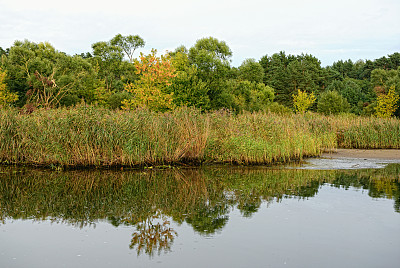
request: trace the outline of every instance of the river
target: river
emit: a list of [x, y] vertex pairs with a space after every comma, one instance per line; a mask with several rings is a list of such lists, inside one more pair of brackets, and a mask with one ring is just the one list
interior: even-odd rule
[[400, 260], [400, 164], [388, 162], [372, 168], [355, 168], [353, 163], [342, 166], [338, 169], [322, 169], [317, 165], [326, 166], [328, 160], [313, 159], [300, 165], [269, 167], [207, 167], [192, 169], [175, 168], [165, 170], [155, 169], [115, 171], [111, 170], [57, 171], [18, 167], [0, 167], [0, 267], [250, 267], [398, 267]]

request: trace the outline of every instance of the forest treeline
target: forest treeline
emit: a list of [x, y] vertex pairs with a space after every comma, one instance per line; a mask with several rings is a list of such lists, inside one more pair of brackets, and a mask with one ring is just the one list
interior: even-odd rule
[[24, 108], [28, 111], [41, 107], [53, 107], [72, 106], [82, 102], [114, 109], [122, 108], [129, 109], [144, 106], [153, 110], [168, 110], [180, 106], [194, 106], [204, 111], [217, 110], [225, 108], [235, 112], [267, 110], [282, 113], [292, 113], [294, 106], [294, 95], [305, 92], [316, 97], [310, 109], [326, 114], [348, 112], [360, 115], [371, 115], [376, 113], [379, 102], [391, 97], [394, 115], [400, 116], [400, 111], [397, 106], [400, 89], [400, 53], [396, 53], [374, 60], [360, 60], [356, 62], [339, 60], [330, 66], [322, 67], [320, 60], [310, 54], [290, 55], [283, 52], [263, 56], [260, 60], [247, 59], [238, 67], [231, 66], [232, 51], [225, 42], [211, 37], [199, 39], [190, 49], [183, 46], [160, 56], [153, 50], [148, 56], [138, 52], [146, 43], [140, 36], [135, 35], [123, 36], [119, 34], [108, 41], [103, 41], [92, 44], [92, 51], [72, 56], [58, 50], [48, 43], [35, 43], [27, 40], [17, 41], [9, 48], [0, 48], [1, 63], [0, 68], [0, 106], [10, 105]]

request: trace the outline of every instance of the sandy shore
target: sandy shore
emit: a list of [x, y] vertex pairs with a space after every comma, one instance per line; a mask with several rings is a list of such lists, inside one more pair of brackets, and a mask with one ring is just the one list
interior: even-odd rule
[[369, 150], [363, 149], [338, 149], [334, 152], [330, 153], [325, 153], [321, 156], [324, 158], [350, 158], [371, 159], [375, 159], [396, 160], [400, 160], [400, 150], [396, 149], [373, 149]]

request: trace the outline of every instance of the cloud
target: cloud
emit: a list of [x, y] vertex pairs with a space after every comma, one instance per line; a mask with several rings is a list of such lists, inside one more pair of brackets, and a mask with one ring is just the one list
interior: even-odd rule
[[233, 51], [233, 65], [238, 65], [246, 58], [258, 59], [266, 54], [271, 54], [283, 50], [289, 53], [306, 53], [316, 55], [325, 65], [346, 57], [362, 57], [371, 59], [392, 53], [400, 50], [400, 2], [396, 0], [366, 0], [361, 2], [354, 0], [321, 1], [317, 0], [292, 0], [272, 1], [250, 0], [246, 1], [234, 0], [212, 0], [194, 1], [174, 0], [166, 1], [156, 0], [126, 2], [121, 0], [107, 1], [84, 1], [72, 0], [65, 2], [42, 0], [32, 1], [21, 0], [0, 3], [0, 47], [10, 47], [15, 40], [28, 39], [35, 42], [48, 41], [58, 49], [71, 54], [89, 51], [92, 43], [111, 39], [116, 34], [139, 34], [146, 42], [145, 51], [155, 47], [160, 51], [184, 45], [190, 48], [199, 38], [211, 36], [226, 41]]

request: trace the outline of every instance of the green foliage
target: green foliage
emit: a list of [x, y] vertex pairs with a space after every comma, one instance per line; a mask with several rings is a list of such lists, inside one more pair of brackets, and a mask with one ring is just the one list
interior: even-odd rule
[[293, 111], [289, 108], [283, 105], [276, 102], [273, 102], [269, 105], [268, 105], [266, 110], [271, 113], [273, 113], [281, 115], [289, 115], [293, 113]]
[[129, 59], [129, 60], [132, 64], [134, 61], [133, 55], [136, 49], [140, 47], [144, 47], [145, 43], [145, 42], [141, 37], [137, 35], [133, 35], [123, 36], [121, 34], [117, 34], [115, 37], [110, 40], [110, 45], [115, 46], [121, 49], [126, 54]]
[[197, 68], [197, 75], [201, 81], [205, 82], [208, 89], [207, 93], [210, 100], [210, 104], [211, 108], [216, 109], [221, 108], [219, 99], [225, 85], [226, 79], [229, 74], [230, 68], [230, 57], [232, 56], [232, 52], [225, 42], [212, 37], [199, 39], [194, 46], [189, 49], [188, 57], [189, 63]]
[[7, 70], [9, 77], [7, 84], [10, 90], [18, 93], [21, 98], [19, 104], [21, 107], [27, 101], [34, 101], [36, 105], [43, 105], [47, 106], [51, 101], [50, 99], [55, 98], [54, 104], [59, 102], [61, 97], [67, 92], [70, 93], [78, 91], [81, 85], [85, 85], [87, 79], [93, 74], [93, 70], [90, 64], [78, 56], [72, 57], [58, 51], [48, 43], [41, 43], [37, 44], [26, 40], [23, 42], [17, 40], [10, 49], [9, 55], [4, 60], [4, 65]]
[[334, 80], [327, 88], [327, 90], [336, 91], [345, 98], [347, 99], [350, 105], [350, 112], [358, 115], [362, 113], [362, 110], [365, 104], [367, 104], [373, 100], [372, 96], [372, 92], [367, 92], [366, 93], [359, 80], [357, 80], [350, 78], [346, 78], [342, 81], [338, 80]]
[[374, 69], [371, 73], [371, 83], [373, 88], [379, 93], [384, 93], [384, 92], [386, 88], [395, 87], [396, 89], [400, 88], [400, 66], [398, 69], [394, 70]]
[[173, 101], [177, 106], [186, 106], [190, 107], [192, 106], [206, 110], [210, 110], [210, 100], [208, 94], [209, 88], [208, 84], [200, 79], [198, 75], [198, 70], [196, 66], [190, 64], [188, 55], [184, 50], [174, 52], [172, 55], [172, 63], [176, 71], [176, 77], [172, 79], [172, 84], [167, 88], [168, 92], [174, 94]]
[[263, 82], [264, 72], [264, 70], [260, 63], [257, 62], [253, 59], [245, 59], [238, 69], [239, 71], [239, 79], [243, 80], [247, 80], [247, 81], [259, 83]]
[[16, 101], [17, 101], [18, 97], [18, 95], [14, 93], [7, 90], [7, 86], [5, 82], [6, 74], [6, 72], [1, 69], [3, 68], [0, 68], [0, 108], [1, 108], [7, 105]]
[[133, 82], [137, 79], [136, 72], [134, 65], [130, 62], [123, 61], [125, 49], [128, 57], [132, 57], [134, 50], [134, 46], [126, 41], [123, 36], [118, 35], [110, 41], [106, 42], [103, 41], [92, 44], [93, 54], [94, 56], [89, 58], [88, 60], [95, 69], [96, 73], [96, 78], [105, 82], [105, 87], [112, 91], [122, 91], [124, 87], [124, 84]]
[[350, 106], [346, 99], [336, 91], [326, 90], [328, 91], [323, 92], [319, 97], [317, 108], [318, 112], [328, 115], [331, 114], [336, 114], [348, 112], [350, 108]]
[[227, 89], [233, 96], [231, 106], [232, 109], [237, 112], [248, 111], [257, 111], [266, 110], [269, 105], [273, 101], [274, 97], [274, 91], [270, 86], [266, 86], [262, 83], [251, 82], [246, 80], [242, 81], [230, 80], [227, 85]]
[[[271, 56], [265, 55], [258, 63], [253, 59], [246, 59], [238, 68], [229, 66], [232, 52], [225, 42], [212, 37], [199, 39], [190, 49], [180, 46], [170, 54], [176, 73], [169, 86], [154, 95], [166, 94], [172, 96], [172, 106], [194, 106], [206, 111], [228, 108], [238, 112], [247, 110], [252, 111], [264, 110], [270, 101], [270, 89], [274, 88], [274, 101], [289, 108], [294, 108], [292, 96], [299, 90], [319, 96], [323, 91], [336, 91], [349, 102], [351, 113], [365, 115], [375, 113], [378, 95], [387, 93], [387, 89], [394, 86], [398, 95], [400, 94], [400, 53], [395, 53], [375, 60], [357, 61], [337, 61], [333, 65], [322, 68], [319, 60], [313, 56], [308, 54], [288, 55], [284, 52], [276, 53]], [[137, 85], [141, 79], [134, 64], [134, 54], [137, 49], [144, 46], [145, 42], [140, 36], [116, 34], [111, 40], [97, 42], [92, 45], [92, 51], [71, 56], [57, 50], [48, 43], [36, 43], [28, 41], [16, 41], [12, 47], [6, 49], [0, 48], [1, 68], [8, 73], [4, 81], [9, 91], [19, 95], [15, 105], [22, 107], [27, 104], [36, 107], [49, 107], [72, 106], [82, 102], [115, 109], [121, 106], [121, 98], [130, 99], [124, 91], [126, 85]], [[400, 116], [399, 108], [393, 115]], [[263, 87], [262, 82], [268, 87]]]
[[297, 56], [291, 55], [286, 55], [283, 51], [272, 55], [271, 57], [265, 56], [260, 60], [260, 63], [265, 70], [264, 83], [275, 89], [276, 95], [275, 100], [279, 103], [292, 108], [293, 102], [292, 95], [297, 93], [298, 88], [299, 90], [318, 93], [323, 88], [323, 76], [324, 74], [322, 70], [320, 61], [312, 55], [302, 54]]
[[122, 108], [124, 100], [129, 99], [132, 97], [130, 93], [126, 91], [120, 91], [122, 92], [118, 92], [111, 94], [107, 100], [107, 104], [106, 106], [112, 109], [117, 109]]

